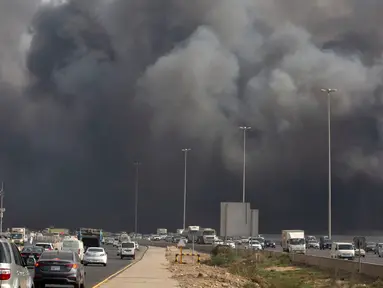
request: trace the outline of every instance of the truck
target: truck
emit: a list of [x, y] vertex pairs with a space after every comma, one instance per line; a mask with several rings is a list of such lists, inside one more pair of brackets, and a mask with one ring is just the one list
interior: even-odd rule
[[189, 226], [182, 232], [182, 236], [186, 238], [188, 242], [189, 243], [196, 242], [197, 240], [198, 233], [200, 229], [200, 226]]
[[121, 233], [119, 236], [119, 243], [130, 242], [131, 242], [131, 237], [126, 233]]
[[303, 230], [282, 230], [282, 240], [281, 242], [282, 246], [282, 250], [285, 252], [294, 253], [306, 254], [306, 248], [305, 235]]
[[16, 228], [11, 228], [10, 236], [12, 242], [19, 246], [23, 246], [26, 241], [26, 228], [18, 228], [14, 227]]
[[79, 228], [77, 232], [77, 238], [83, 242], [85, 251], [88, 247], [100, 247], [102, 243], [103, 233], [102, 234], [102, 229], [92, 228]]
[[158, 234], [161, 238], [166, 236], [167, 234], [167, 229], [165, 228], [158, 228], [157, 231], [157, 236]]
[[215, 239], [216, 239], [216, 233], [215, 229], [209, 228], [200, 228], [197, 233], [197, 237], [196, 242], [199, 244], [213, 244]]

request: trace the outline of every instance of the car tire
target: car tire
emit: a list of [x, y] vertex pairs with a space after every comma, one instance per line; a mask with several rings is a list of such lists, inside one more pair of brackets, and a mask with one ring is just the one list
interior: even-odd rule
[[34, 282], [34, 286], [32, 287], [37, 288], [43, 288], [46, 286], [44, 284], [40, 283], [38, 283]]
[[89, 264], [84, 262], [83, 265], [86, 266]]
[[123, 256], [120, 256], [120, 259], [123, 259]]
[[135, 256], [133, 256], [132, 259], [135, 260]]
[[106, 265], [107, 267], [107, 263], [103, 263], [104, 268]]

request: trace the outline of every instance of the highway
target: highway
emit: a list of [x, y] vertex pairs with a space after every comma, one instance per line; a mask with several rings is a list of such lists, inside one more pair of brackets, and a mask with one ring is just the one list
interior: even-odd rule
[[[368, 263], [372, 264], [383, 265], [383, 258], [379, 257], [372, 252], [368, 252], [365, 257], [361, 257], [361, 263]], [[164, 247], [168, 246], [175, 245], [174, 243], [170, 243], [163, 241], [152, 241], [142, 240], [138, 242], [142, 245]], [[306, 253], [308, 255], [322, 257], [330, 257], [330, 250], [308, 249]], [[209, 253], [213, 247], [210, 245], [201, 245], [195, 244], [194, 247], [196, 251], [201, 252]], [[282, 252], [280, 245], [275, 248], [265, 249], [271, 251]], [[187, 248], [191, 249], [192, 245], [187, 243]], [[353, 261], [359, 261], [359, 258], [357, 258]], [[239, 246], [239, 249], [244, 249], [243, 247]], [[349, 261], [348, 259], [344, 261]]]
[[[133, 262], [128, 259], [120, 259], [117, 255], [117, 249], [111, 246], [106, 246], [102, 246], [104, 247], [108, 254], [108, 263], [106, 267], [102, 266], [94, 265], [90, 265], [85, 267], [86, 275], [86, 287], [92, 287], [99, 283], [120, 270], [131, 263]], [[147, 247], [142, 246], [140, 250], [136, 252], [136, 258], [137, 260], [141, 258]], [[30, 269], [31, 276], [33, 276], [33, 269]]]

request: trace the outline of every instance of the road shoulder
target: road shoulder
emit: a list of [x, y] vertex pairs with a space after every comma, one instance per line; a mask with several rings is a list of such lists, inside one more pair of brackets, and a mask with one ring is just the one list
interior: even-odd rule
[[126, 268], [125, 270], [104, 283], [96, 287], [105, 288], [118, 288], [123, 287], [138, 288], [171, 288], [179, 287], [178, 282], [171, 278], [172, 275], [168, 268], [169, 264], [165, 256], [166, 249], [157, 247], [150, 247], [141, 260]]

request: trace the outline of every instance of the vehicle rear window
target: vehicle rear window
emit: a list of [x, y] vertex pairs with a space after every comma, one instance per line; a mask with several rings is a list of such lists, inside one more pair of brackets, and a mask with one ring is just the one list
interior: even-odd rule
[[44, 248], [40, 247], [26, 247], [22, 249], [21, 253], [40, 253], [44, 252]]
[[36, 246], [41, 247], [45, 248], [43, 249], [47, 249], [51, 248], [51, 245], [49, 244], [41, 243], [37, 243]]
[[122, 247], [125, 248], [134, 248], [135, 246], [135, 244], [133, 243], [122, 243]]
[[9, 246], [5, 243], [0, 243], [0, 263], [11, 263], [11, 252]]
[[70, 248], [78, 248], [79, 246], [79, 241], [63, 241], [63, 247]]
[[55, 258], [62, 260], [69, 260], [73, 261], [73, 252], [60, 251], [57, 251], [53, 252], [45, 252], [41, 255], [40, 260], [48, 260], [57, 259]]
[[104, 252], [104, 249], [100, 248], [88, 248], [88, 250], [86, 251], [93, 252]]
[[338, 247], [339, 250], [351, 250], [355, 249], [353, 247], [353, 245], [349, 244], [339, 244]]

